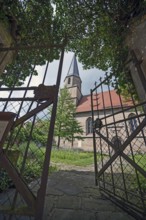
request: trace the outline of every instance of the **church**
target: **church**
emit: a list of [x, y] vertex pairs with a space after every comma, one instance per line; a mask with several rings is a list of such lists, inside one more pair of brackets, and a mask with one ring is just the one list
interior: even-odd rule
[[[72, 60], [68, 71], [66, 76], [64, 80], [64, 86], [66, 86], [69, 91], [74, 102], [76, 106], [76, 118], [82, 127], [84, 132], [82, 136], [83, 136], [83, 140], [75, 140], [73, 146], [75, 148], [77, 148], [88, 151], [93, 150], [93, 126], [92, 119], [91, 98], [91, 94], [85, 95], [82, 94], [82, 81], [80, 77], [77, 60], [76, 59], [75, 55], [74, 55]], [[114, 111], [118, 111], [121, 109], [121, 105], [119, 97], [116, 92], [116, 91], [112, 89], [109, 95], [109, 91], [105, 91], [101, 93], [98, 93], [98, 112], [97, 109], [96, 98], [94, 101], [93, 105], [95, 106], [94, 110], [94, 114], [98, 117], [102, 117], [105, 113], [109, 115], [112, 114], [113, 109], [114, 107]], [[69, 143], [61, 141], [61, 145], [62, 147], [65, 143], [65, 147], [71, 147], [71, 143]], [[130, 102], [125, 101], [124, 106], [131, 106]], [[136, 127], [136, 123], [130, 120], [131, 126], [131, 130], [133, 125]], [[130, 112], [127, 112], [126, 115], [127, 118], [130, 117]], [[114, 133], [114, 128], [110, 127], [112, 134]], [[111, 106], [110, 98], [110, 94], [112, 97], [112, 104]], [[117, 116], [121, 119], [121, 114]], [[115, 140], [115, 137], [113, 136], [113, 140]], [[121, 137], [118, 138], [122, 141]], [[111, 119], [108, 120], [112, 120], [112, 117]], [[117, 136], [116, 139], [117, 141]]]

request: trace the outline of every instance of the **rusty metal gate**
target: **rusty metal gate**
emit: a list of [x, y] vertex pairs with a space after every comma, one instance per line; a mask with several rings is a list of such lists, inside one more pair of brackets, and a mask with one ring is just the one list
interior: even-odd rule
[[[44, 69], [40, 72], [38, 76], [30, 75], [21, 87], [16, 86], [16, 83], [10, 88], [1, 85], [0, 92], [0, 172], [0, 219], [8, 220], [23, 219], [30, 219], [41, 220], [43, 215], [43, 211], [45, 199], [45, 195], [47, 184], [53, 138], [53, 134], [57, 104], [57, 100], [61, 76], [64, 53], [64, 43], [61, 44], [59, 49], [61, 52], [60, 60], [57, 71], [53, 73], [56, 78], [56, 85], [50, 85], [49, 70], [49, 60], [46, 64]], [[53, 47], [47, 49], [49, 54]]]
[[146, 219], [146, 119], [145, 106], [146, 102], [140, 103], [135, 101], [132, 95], [130, 95], [130, 89], [127, 98], [125, 98], [121, 95], [116, 93], [114, 89], [111, 87], [112, 81], [116, 82], [115, 78], [111, 76], [106, 76], [105, 80], [100, 78], [98, 85], [96, 84], [94, 89], [91, 90], [93, 129], [94, 158], [95, 164], [95, 180], [102, 193], [116, 203], [133, 215], [137, 219]]

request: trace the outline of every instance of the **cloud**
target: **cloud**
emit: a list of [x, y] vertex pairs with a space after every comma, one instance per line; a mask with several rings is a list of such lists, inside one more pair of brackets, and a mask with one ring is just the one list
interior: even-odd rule
[[[46, 77], [44, 83], [46, 85], [52, 85], [56, 84], [57, 77], [59, 64], [59, 60], [56, 60], [49, 64], [47, 71], [46, 69], [46, 65], [44, 66], [37, 66], [36, 68], [39, 73], [38, 76], [34, 76], [32, 77], [31, 86], [37, 86], [42, 83], [45, 72], [46, 70], [47, 72]], [[91, 94], [90, 93], [90, 89], [94, 88], [95, 81], [97, 82], [100, 77], [103, 76], [104, 73], [101, 71], [95, 68], [94, 69], [84, 70], [81, 63], [78, 62], [79, 73], [82, 81], [82, 91], [83, 95]], [[59, 86], [63, 87], [64, 85], [64, 80], [68, 72], [72, 59], [74, 54], [71, 52], [67, 52], [69, 53], [65, 53], [64, 58], [62, 73], [61, 80], [61, 85]], [[26, 81], [25, 84], [26, 86]]]

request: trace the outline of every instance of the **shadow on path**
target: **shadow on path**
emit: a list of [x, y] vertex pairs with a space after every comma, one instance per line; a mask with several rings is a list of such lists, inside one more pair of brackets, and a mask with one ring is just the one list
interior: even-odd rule
[[108, 200], [102, 197], [99, 191], [97, 185], [95, 187], [94, 172], [88, 171], [78, 171], [74, 170], [66, 171], [61, 170], [61, 171], [53, 173], [49, 177], [46, 196], [45, 203], [44, 215], [43, 220], [108, 220], [133, 220], [133, 218], [126, 213]]

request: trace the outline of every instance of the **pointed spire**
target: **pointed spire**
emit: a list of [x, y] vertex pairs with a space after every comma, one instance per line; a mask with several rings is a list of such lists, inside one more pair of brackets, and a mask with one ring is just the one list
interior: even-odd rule
[[78, 76], [79, 78], [79, 73], [78, 66], [75, 54], [70, 65], [69, 70], [67, 74], [67, 76], [72, 76], [70, 75]]

